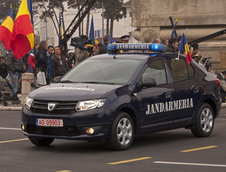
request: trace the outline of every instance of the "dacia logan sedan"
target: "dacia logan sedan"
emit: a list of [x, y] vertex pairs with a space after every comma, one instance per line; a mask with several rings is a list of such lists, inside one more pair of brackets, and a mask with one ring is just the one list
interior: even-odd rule
[[182, 54], [178, 59], [178, 54], [173, 54], [161, 52], [133, 52], [131, 53], [127, 52], [121, 53], [113, 53], [95, 56], [89, 58], [70, 71], [56, 83], [40, 88], [30, 93], [26, 99], [22, 112], [22, 123], [21, 127], [23, 132], [35, 146], [48, 146], [56, 139], [89, 140], [105, 140], [107, 144], [110, 148], [119, 150], [128, 149], [131, 145], [135, 135], [146, 133], [182, 128], [190, 129], [196, 137], [207, 137], [212, 133], [214, 126], [214, 120], [218, 115], [221, 104], [219, 80], [217, 80], [215, 75], [206, 71], [193, 60], [189, 66]]

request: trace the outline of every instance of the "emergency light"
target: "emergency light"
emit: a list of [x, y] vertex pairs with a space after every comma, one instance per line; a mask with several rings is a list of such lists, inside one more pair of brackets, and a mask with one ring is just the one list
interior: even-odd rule
[[150, 51], [154, 51], [161, 52], [165, 51], [165, 48], [163, 44], [159, 43], [149, 43], [133, 44], [120, 43], [118, 44], [108, 44], [107, 48], [108, 52], [116, 52], [122, 50], [126, 51], [133, 50]]

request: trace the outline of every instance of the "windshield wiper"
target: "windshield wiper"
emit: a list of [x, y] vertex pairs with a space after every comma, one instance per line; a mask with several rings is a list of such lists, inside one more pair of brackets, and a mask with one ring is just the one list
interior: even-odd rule
[[116, 83], [102, 82], [83, 82], [81, 83], [94, 84], [105, 84], [112, 85], [116, 85]]
[[59, 83], [77, 83], [70, 80], [61, 80], [63, 81], [59, 81]]

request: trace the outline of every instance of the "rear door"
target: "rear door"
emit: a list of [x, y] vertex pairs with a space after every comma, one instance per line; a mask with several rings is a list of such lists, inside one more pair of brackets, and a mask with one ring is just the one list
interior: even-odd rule
[[172, 83], [168, 85], [173, 91], [172, 97], [173, 99], [173, 111], [172, 120], [180, 122], [185, 122], [191, 118], [198, 103], [200, 96], [200, 90], [198, 85], [195, 79], [195, 71], [192, 65], [187, 65], [185, 59], [183, 58], [178, 59], [172, 58], [170, 58], [166, 61], [168, 61], [168, 65], [172, 80]]

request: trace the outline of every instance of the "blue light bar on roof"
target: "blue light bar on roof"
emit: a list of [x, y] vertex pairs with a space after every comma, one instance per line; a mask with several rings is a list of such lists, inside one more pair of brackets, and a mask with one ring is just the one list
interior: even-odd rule
[[154, 43], [150, 44], [150, 43], [132, 44], [121, 43], [117, 44], [110, 44], [107, 46], [107, 50], [111, 52], [114, 52], [122, 50], [128, 51], [129, 50], [139, 50], [146, 51], [144, 50], [150, 51], [154, 51], [163, 52], [165, 49], [164, 45], [160, 43]]

